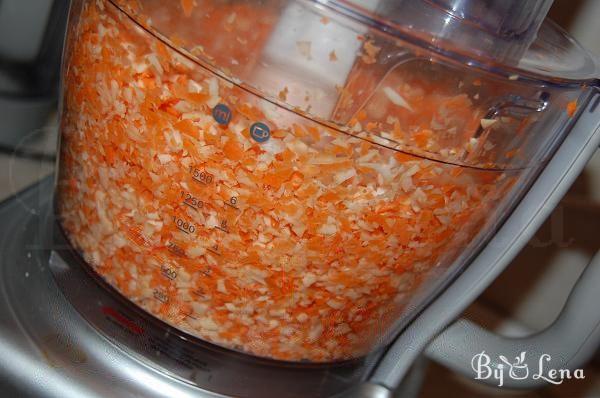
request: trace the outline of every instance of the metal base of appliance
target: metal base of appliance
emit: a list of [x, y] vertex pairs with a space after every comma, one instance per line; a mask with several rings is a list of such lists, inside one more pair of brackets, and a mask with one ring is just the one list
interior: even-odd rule
[[379, 386], [360, 383], [369, 367], [363, 361], [329, 366], [285, 363], [258, 359], [214, 346], [184, 334], [149, 316], [97, 281], [82, 268], [67, 245], [58, 245], [49, 238], [56, 233], [51, 210], [52, 182], [49, 178], [0, 205], [0, 246], [2, 250], [0, 261], [0, 354], [0, 382], [5, 386], [4, 391], [13, 390], [20, 396], [51, 397], [105, 397], [109, 396], [178, 397], [317, 397], [342, 396], [383, 397], [390, 396], [389, 391]]

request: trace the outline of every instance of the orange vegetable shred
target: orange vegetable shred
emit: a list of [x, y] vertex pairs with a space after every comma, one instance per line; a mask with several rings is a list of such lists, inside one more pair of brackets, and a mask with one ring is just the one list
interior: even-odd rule
[[577, 101], [575, 100], [568, 102], [566, 110], [569, 117], [573, 117], [574, 116], [577, 109]]
[[[362, 101], [342, 100], [336, 112], [352, 121], [347, 127], [357, 131], [341, 132], [282, 108], [273, 115], [271, 104], [197, 64], [138, 26], [107, 0], [85, 1], [78, 23], [77, 36], [68, 51], [58, 189], [58, 209], [65, 234], [94, 270], [126, 297], [151, 314], [188, 333], [218, 345], [264, 357], [289, 360], [334, 361], [363, 356], [379, 344], [382, 336], [404, 313], [417, 293], [458, 259], [484, 229], [518, 174], [456, 165], [467, 149], [461, 146], [438, 151], [443, 162], [380, 145], [361, 133], [388, 128], [390, 138], [404, 141], [418, 155], [443, 148], [444, 140], [476, 132], [480, 119], [467, 95], [445, 94], [429, 81], [413, 80], [395, 84], [369, 99], [375, 105], [349, 109]], [[245, 2], [224, 2], [212, 15], [215, 24], [231, 26], [230, 34], [256, 17]], [[225, 41], [211, 40], [203, 50], [234, 58], [240, 46], [232, 36]], [[259, 53], [268, 28], [258, 26], [245, 43]], [[356, 70], [349, 78], [349, 86], [370, 84], [368, 75]], [[266, 141], [257, 140], [256, 121], [270, 127], [271, 134]], [[190, 18], [195, 6], [194, 0], [181, 0], [181, 10]], [[239, 61], [240, 68], [251, 68], [251, 62]], [[367, 40], [373, 56], [380, 50]], [[574, 113], [574, 101], [567, 112]]]

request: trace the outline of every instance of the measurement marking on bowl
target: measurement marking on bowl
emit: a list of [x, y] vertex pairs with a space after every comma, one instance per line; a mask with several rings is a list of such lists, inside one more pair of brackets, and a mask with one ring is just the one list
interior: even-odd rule
[[185, 318], [190, 318], [195, 320], [199, 319], [195, 317], [191, 314], [193, 313], [186, 313], [182, 311], [180, 312], [184, 317]]
[[215, 228], [220, 230], [226, 233], [229, 233], [229, 230], [227, 225], [227, 221], [225, 220], [223, 220], [220, 225], [215, 226]]
[[153, 297], [157, 300], [164, 304], [167, 304], [169, 300], [169, 299], [168, 295], [164, 292], [158, 289], [155, 289], [153, 293]]
[[195, 180], [195, 181], [200, 183], [204, 185], [209, 185], [209, 184], [206, 180], [195, 177], [192, 178]]
[[207, 248], [207, 250], [218, 256], [221, 256], [221, 254], [218, 250], [218, 245], [215, 245], [212, 247]]
[[240, 210], [239, 209], [237, 206], [237, 198], [236, 196], [232, 196], [229, 200], [230, 201], [224, 201], [225, 205], [226, 205], [236, 210]]
[[185, 252], [184, 250], [175, 243], [173, 242], [169, 242], [167, 245], [167, 249], [173, 254], [179, 257], [186, 257]]
[[197, 212], [202, 208], [204, 207], [204, 202], [191, 194], [191, 193], [185, 191], [181, 191], [181, 195], [183, 199], [182, 203]]
[[177, 271], [176, 271], [170, 267], [164, 264], [162, 265], [161, 266], [161, 274], [168, 279], [172, 281], [176, 279], [177, 277]]
[[189, 207], [193, 210], [197, 212], [198, 212], [198, 209], [189, 203], [185, 201], [183, 201], [183, 204], [188, 206]]
[[173, 216], [173, 221], [178, 229], [182, 232], [186, 233], [187, 234], [192, 234], [196, 231], [196, 227], [191, 223], [190, 222], [176, 216]]
[[202, 171], [192, 166], [190, 166], [190, 174], [192, 175], [192, 179], [204, 185], [209, 185], [213, 182], [214, 178], [214, 176], [206, 171]]

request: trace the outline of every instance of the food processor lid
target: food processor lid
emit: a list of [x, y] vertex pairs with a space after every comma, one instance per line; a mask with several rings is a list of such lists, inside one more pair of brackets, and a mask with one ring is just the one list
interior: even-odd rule
[[580, 83], [600, 78], [600, 63], [597, 57], [591, 54], [553, 22], [545, 18], [553, 0], [380, 0], [374, 4], [374, 0], [313, 0], [323, 5], [371, 27], [435, 52], [460, 63], [478, 67], [509, 76], [517, 75], [521, 77], [550, 81], [557, 84]]

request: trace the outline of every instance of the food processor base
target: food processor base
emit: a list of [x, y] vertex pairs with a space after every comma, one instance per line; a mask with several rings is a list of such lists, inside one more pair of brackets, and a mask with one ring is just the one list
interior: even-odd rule
[[77, 263], [76, 255], [64, 241], [48, 239], [58, 233], [51, 212], [53, 184], [50, 177], [0, 204], [0, 243], [3, 255], [0, 261], [0, 287], [2, 298], [0, 305], [0, 379], [4, 391], [13, 391], [19, 396], [52, 397], [104, 397], [108, 396], [181, 397], [223, 397], [227, 396], [258, 397], [318, 397], [322, 396], [391, 397], [390, 391], [378, 385], [360, 384], [370, 367], [369, 360], [332, 365], [294, 364], [259, 359], [204, 343], [152, 318], [97, 281]]

